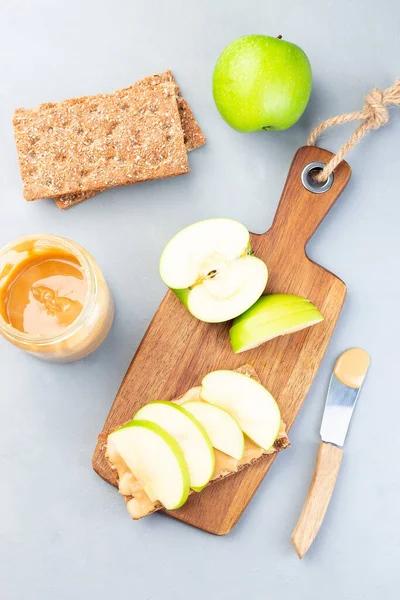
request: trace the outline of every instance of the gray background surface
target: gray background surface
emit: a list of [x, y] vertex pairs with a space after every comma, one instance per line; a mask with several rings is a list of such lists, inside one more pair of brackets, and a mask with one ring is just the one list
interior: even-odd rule
[[[400, 475], [399, 400], [397, 379], [400, 359], [399, 280], [400, 200], [398, 187], [400, 110], [392, 109], [389, 126], [370, 134], [348, 158], [354, 174], [348, 188], [309, 244], [309, 256], [339, 275], [348, 284], [348, 297], [337, 328], [311, 391], [291, 433], [292, 448], [279, 457], [237, 527], [225, 538], [217, 538], [159, 515], [131, 523], [121, 497], [91, 471], [91, 455], [103, 423], [129, 362], [165, 290], [157, 271], [158, 257], [167, 240], [182, 227], [199, 219], [226, 215], [242, 221], [256, 233], [269, 228], [293, 153], [303, 145], [311, 128], [328, 116], [361, 108], [365, 94], [374, 86], [385, 88], [399, 76], [400, 36], [400, 4], [395, 0], [371, 1], [209, 0], [156, 2], [132, 0], [0, 0], [0, 245], [27, 233], [48, 232], [70, 237], [85, 246], [98, 259], [116, 300], [116, 319], [110, 335], [98, 353], [74, 365], [43, 364], [0, 340], [0, 597], [5, 600], [133, 598], [137, 600], [235, 600], [240, 598], [369, 599], [398, 597]], [[190, 155], [191, 173], [184, 177], [110, 191], [63, 214], [49, 200], [28, 204], [23, 199], [11, 124], [14, 108], [86, 94], [105, 93], [171, 67], [209, 140], [206, 146]], [[304, 48], [314, 68], [314, 89], [308, 109], [298, 124], [284, 133], [239, 134], [230, 129], [217, 114], [211, 94], [211, 75], [216, 58], [227, 43], [244, 33], [280, 34]], [[323, 530], [305, 560], [298, 561], [289, 539], [307, 492], [317, 450], [319, 428], [329, 375], [338, 353], [357, 344], [370, 351], [373, 363], [354, 418], [337, 487]], [[325, 134], [321, 144], [334, 151], [353, 129], [350, 125]]]

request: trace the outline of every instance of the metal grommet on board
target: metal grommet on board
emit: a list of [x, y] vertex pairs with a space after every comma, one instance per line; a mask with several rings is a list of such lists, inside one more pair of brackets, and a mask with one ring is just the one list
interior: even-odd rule
[[326, 165], [322, 162], [316, 161], [308, 164], [303, 170], [301, 176], [301, 180], [304, 187], [309, 191], [313, 193], [319, 194], [328, 191], [331, 187], [333, 183], [334, 177], [333, 173], [329, 176], [326, 182], [319, 182], [315, 180], [312, 176], [312, 171], [321, 171]]

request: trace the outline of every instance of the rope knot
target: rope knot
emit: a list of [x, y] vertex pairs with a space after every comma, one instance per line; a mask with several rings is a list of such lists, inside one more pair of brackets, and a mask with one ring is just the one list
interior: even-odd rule
[[361, 121], [360, 125], [355, 130], [348, 141], [342, 145], [338, 152], [334, 155], [320, 172], [313, 177], [320, 182], [325, 182], [331, 174], [344, 158], [349, 151], [356, 145], [369, 130], [373, 129], [377, 129], [388, 122], [389, 116], [387, 107], [390, 105], [400, 106], [400, 79], [397, 79], [395, 83], [383, 92], [375, 87], [366, 97], [364, 106], [362, 110], [340, 115], [326, 120], [312, 130], [306, 144], [310, 146], [315, 145], [317, 138], [329, 127], [334, 126], [354, 121]]
[[387, 123], [389, 119], [389, 115], [385, 100], [385, 94], [377, 88], [375, 88], [365, 97], [365, 104], [362, 111], [365, 115], [365, 117], [368, 122], [368, 129], [377, 129]]

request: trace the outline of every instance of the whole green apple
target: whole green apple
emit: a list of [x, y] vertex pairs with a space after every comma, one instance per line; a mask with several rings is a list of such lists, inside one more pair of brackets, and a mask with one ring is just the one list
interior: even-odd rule
[[213, 73], [213, 94], [216, 105], [221, 115], [230, 126], [239, 131], [248, 132], [264, 129], [269, 130], [283, 130], [292, 126], [300, 117], [306, 108], [312, 88], [312, 73], [310, 63], [305, 53], [296, 45], [282, 39], [261, 35], [249, 35], [237, 39], [227, 46], [218, 59]]

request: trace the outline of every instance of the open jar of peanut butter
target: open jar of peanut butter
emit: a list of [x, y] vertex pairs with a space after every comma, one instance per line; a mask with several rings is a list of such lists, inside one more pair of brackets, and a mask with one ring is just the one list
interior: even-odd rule
[[0, 332], [5, 339], [42, 360], [58, 362], [70, 362], [83, 358], [97, 349], [106, 337], [112, 324], [114, 312], [113, 299], [99, 267], [93, 258], [86, 250], [76, 243], [61, 237], [46, 234], [27, 236], [16, 240], [0, 250]]

